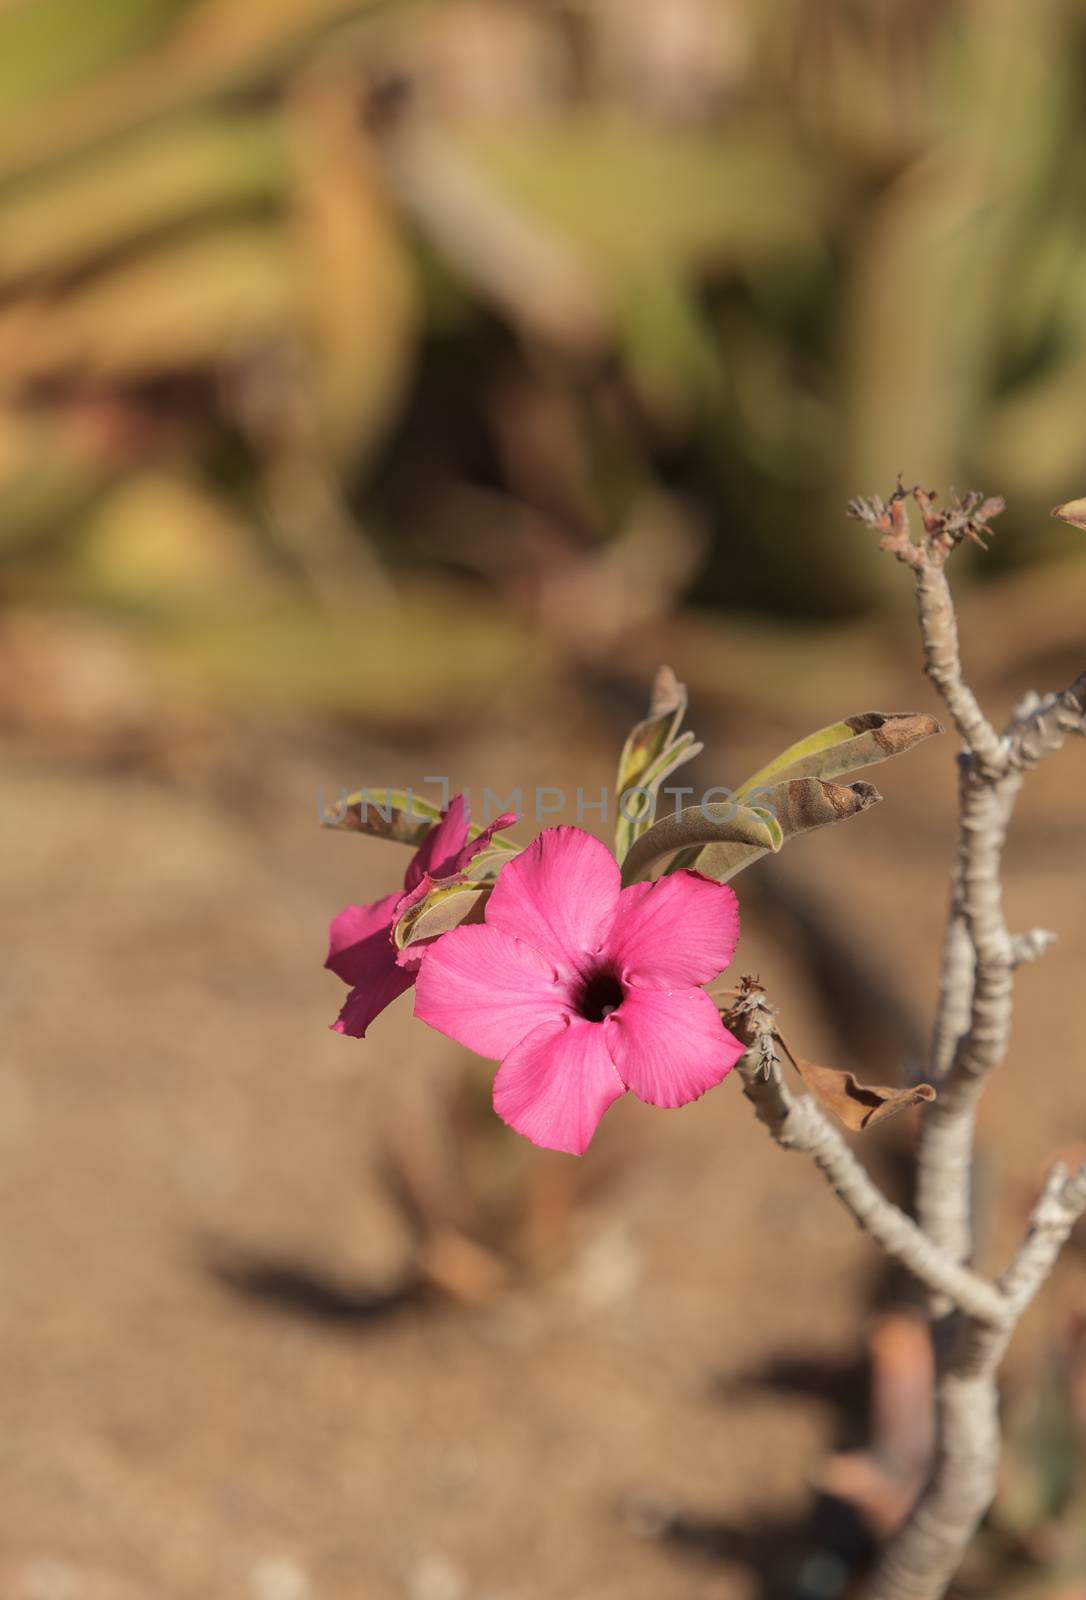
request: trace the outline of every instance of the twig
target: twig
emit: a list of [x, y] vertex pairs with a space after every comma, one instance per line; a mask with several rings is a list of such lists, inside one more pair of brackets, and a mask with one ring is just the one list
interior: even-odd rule
[[[975, 1110], [988, 1075], [1002, 1062], [1009, 1044], [1015, 967], [1042, 954], [1054, 936], [1039, 930], [1012, 938], [1002, 913], [1002, 851], [1022, 776], [1075, 732], [1086, 732], [1086, 673], [1061, 695], [1027, 697], [1002, 736], [993, 728], [963, 677], [954, 609], [944, 569], [947, 556], [967, 537], [983, 544], [987, 521], [1004, 507], [973, 494], [938, 512], [931, 494], [899, 487], [888, 505], [880, 501], [855, 502], [849, 511], [882, 533], [881, 546], [913, 569], [926, 667], [962, 737], [959, 844], [945, 942], [930, 1074], [939, 1096], [924, 1120], [918, 1157], [917, 1208], [922, 1230], [943, 1254], [964, 1266], [972, 1256], [971, 1191]], [[1037, 1205], [1027, 1238], [997, 1289], [1008, 1310], [1001, 1325], [979, 1319], [944, 1291], [930, 1298], [936, 1351], [936, 1450], [931, 1478], [907, 1522], [889, 1543], [865, 1592], [867, 1600], [941, 1600], [994, 1493], [1000, 1446], [996, 1384], [997, 1367], [1017, 1321], [1050, 1270], [1076, 1218], [1086, 1209], [1086, 1173], [1070, 1179], [1057, 1168]], [[914, 543], [905, 506], [910, 494], [921, 509], [925, 535]]]
[[[925, 1120], [918, 1163], [917, 1204], [922, 1226], [943, 1248], [964, 1262], [972, 1255], [971, 1184], [974, 1113], [987, 1076], [1004, 1057], [1010, 1039], [1014, 969], [1024, 961], [1038, 958], [1049, 941], [1040, 933], [1013, 940], [1003, 917], [1001, 883], [1002, 851], [1023, 773], [1085, 725], [1086, 673], [1062, 694], [1043, 699], [1033, 694], [1020, 704], [1006, 733], [998, 734], [985, 716], [962, 671], [957, 625], [945, 569], [948, 557], [965, 539], [983, 545], [991, 519], [1003, 510], [1003, 500], [974, 493], [937, 510], [933, 493], [916, 488], [907, 491], [900, 485], [887, 503], [877, 498], [852, 502], [849, 513], [879, 531], [881, 546], [913, 570], [926, 666], [966, 746], [960, 760], [960, 838], [945, 939], [930, 1074], [940, 1096]], [[923, 537], [914, 540], [907, 509], [910, 498], [920, 507]], [[939, 1315], [948, 1308], [937, 1301], [932, 1310]]]
[[889, 1543], [865, 1592], [865, 1600], [940, 1600], [957, 1571], [973, 1532], [994, 1497], [1000, 1448], [996, 1374], [1011, 1335], [1052, 1268], [1075, 1222], [1086, 1212], [1086, 1166], [1070, 1178], [1063, 1164], [1055, 1165], [1033, 1210], [1027, 1235], [998, 1286], [1008, 1311], [1001, 1327], [959, 1314], [943, 1326], [936, 1381], [936, 1458], [930, 1479], [905, 1524]]
[[938, 1447], [930, 1479], [905, 1524], [888, 1545], [867, 1588], [867, 1600], [940, 1600], [959, 1566], [967, 1544], [994, 1495], [1000, 1447], [996, 1378], [997, 1368], [1019, 1319], [1050, 1271], [1076, 1220], [1086, 1211], [1086, 1166], [1070, 1179], [1062, 1165], [1054, 1169], [1033, 1212], [1027, 1237], [998, 1285], [989, 1282], [947, 1253], [882, 1193], [810, 1096], [794, 1096], [783, 1078], [773, 1011], [760, 984], [747, 978], [726, 1020], [748, 1048], [736, 1068], [760, 1121], [783, 1148], [808, 1153], [859, 1227], [954, 1312], [940, 1323], [937, 1345], [936, 1432]]
[[[900, 484], [887, 504], [876, 498], [852, 501], [848, 513], [882, 533], [881, 547], [913, 570], [926, 666], [967, 749], [991, 772], [1003, 772], [1009, 757], [1009, 743], [990, 724], [962, 674], [956, 616], [944, 569], [948, 556], [966, 538], [983, 545], [988, 522], [1005, 508], [1002, 499], [970, 495], [942, 512], [933, 511], [934, 494], [917, 488], [906, 491]], [[919, 542], [914, 542], [906, 508], [910, 496], [920, 505], [926, 536]]]
[[1057, 933], [1041, 928], [1036, 928], [1022, 934], [1012, 936], [1011, 943], [1012, 962], [1015, 967], [1032, 963], [1041, 958], [1058, 938]]
[[945, 1296], [957, 1307], [979, 1322], [999, 1329], [1007, 1322], [1008, 1308], [1005, 1298], [996, 1287], [950, 1257], [927, 1237], [918, 1225], [885, 1196], [811, 1097], [794, 1095], [785, 1083], [775, 1047], [772, 1014], [761, 988], [751, 984], [746, 995], [728, 1015], [728, 1024], [750, 1048], [736, 1065], [746, 1093], [762, 1123], [781, 1147], [810, 1155], [858, 1226], [932, 1292]]
[[1000, 1281], [1001, 1292], [1013, 1303], [1016, 1319], [1020, 1316], [1050, 1272], [1061, 1249], [1075, 1224], [1086, 1212], [1086, 1164], [1070, 1176], [1064, 1163], [1056, 1163], [1048, 1174], [1042, 1193], [1032, 1212], [1026, 1237]]
[[[957, 1031], [951, 1056], [931, 1064], [939, 1097], [925, 1121], [918, 1158], [917, 1205], [922, 1227], [958, 1260], [968, 1260], [972, 1253], [971, 1188], [973, 1134], [976, 1106], [988, 1074], [1003, 1060], [1009, 1041], [1012, 1017], [1015, 950], [1003, 916], [1001, 874], [1007, 817], [1021, 778], [1013, 772], [999, 779], [990, 778], [970, 761], [964, 769], [961, 797], [959, 853], [955, 879], [958, 897], [957, 916], [969, 947], [969, 967], [950, 966], [951, 936], [957, 941], [955, 962], [961, 960], [961, 932], [948, 933], [936, 1034], [945, 1049]], [[933, 1307], [938, 1315], [946, 1306]]]
[[1019, 708], [1008, 732], [1009, 753], [1012, 764], [1022, 771], [1029, 770], [1047, 755], [1054, 753], [1062, 747], [1069, 735], [1086, 733], [1086, 671], [1064, 692], [1042, 699], [1035, 695]]

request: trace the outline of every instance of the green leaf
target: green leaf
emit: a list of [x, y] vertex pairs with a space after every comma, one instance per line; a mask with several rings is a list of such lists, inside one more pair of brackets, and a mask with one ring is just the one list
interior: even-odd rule
[[[648, 717], [635, 726], [628, 737], [620, 758], [617, 781], [616, 856], [621, 863], [636, 840], [651, 826], [656, 797], [665, 779], [704, 748], [689, 730], [680, 735], [679, 731], [687, 706], [687, 691], [668, 666], [659, 668], [653, 687]], [[631, 791], [644, 791], [635, 796]]]
[[[251, 0], [207, 0], [181, 5], [175, 0], [112, 0], [113, 19], [103, 19], [104, 6], [96, 4], [90, 28], [86, 0], [50, 0], [50, 4], [0, 2], [0, 184], [86, 154], [156, 120], [233, 96], [249, 104], [268, 97], [254, 93], [280, 81], [292, 59], [304, 58], [318, 36], [353, 16], [382, 15], [390, 0], [274, 0], [273, 4], [254, 5]], [[130, 55], [140, 36], [146, 41], [168, 13], [179, 13], [178, 22], [147, 48]]]
[[457, 881], [438, 884], [424, 897], [409, 908], [395, 925], [393, 932], [394, 944], [401, 950], [413, 944], [435, 938], [464, 923], [481, 921], [492, 886]]
[[687, 852], [691, 847], [717, 844], [736, 844], [760, 853], [780, 850], [784, 836], [776, 818], [766, 809], [745, 806], [733, 801], [688, 807], [676, 815], [664, 817], [634, 842], [623, 864], [623, 883], [627, 885], [647, 878], [655, 866], [677, 852]]
[[808, 262], [819, 250], [819, 229], [831, 190], [802, 145], [750, 120], [733, 130], [669, 130], [639, 118], [621, 118], [611, 106], [607, 110], [486, 129], [482, 124], [464, 131], [464, 145], [490, 180], [506, 191], [514, 203], [574, 245], [598, 271], [616, 297], [648, 268], [663, 266], [673, 271], [718, 266], [759, 268], [769, 255]]
[[404, 405], [420, 329], [419, 287], [403, 226], [391, 205], [385, 181], [364, 140], [358, 139], [355, 104], [356, 86], [339, 65], [327, 64], [294, 96], [284, 129], [298, 178], [292, 206], [299, 220], [295, 239], [303, 301], [302, 319], [310, 339], [322, 439], [352, 474], [362, 475]]
[[0, 114], [6, 116], [66, 91], [138, 51], [166, 27], [183, 7], [182, 0], [97, 0], [91, 16], [83, 0], [36, 0], [32, 2], [0, 7]]
[[[862, 782], [844, 786], [805, 777], [778, 784], [760, 792], [758, 810], [773, 816], [780, 830], [782, 843], [793, 837], [848, 819], [880, 801], [882, 796], [872, 785]], [[681, 862], [722, 884], [766, 854], [769, 848], [756, 842], [735, 839], [712, 843], [700, 850], [692, 860]]]
[[648, 717], [635, 725], [627, 739], [620, 759], [618, 773], [619, 791], [638, 786], [645, 772], [675, 738], [687, 707], [686, 687], [678, 682], [671, 668], [663, 665], [657, 673], [652, 690]]
[[[443, 816], [440, 808], [411, 791], [380, 788], [367, 788], [340, 800], [335, 807], [322, 811], [322, 826], [339, 831], [349, 831], [386, 839], [416, 847], [423, 841], [430, 829]], [[524, 847], [501, 833], [495, 833], [466, 869], [474, 880], [493, 879], [504, 864]], [[485, 831], [483, 824], [471, 824], [467, 836], [473, 840]]]
[[233, 220], [213, 230], [158, 244], [132, 259], [125, 258], [111, 271], [93, 275], [61, 297], [44, 301], [26, 300], [23, 310], [27, 335], [12, 353], [12, 371], [21, 383], [43, 382], [57, 371], [78, 370], [89, 380], [129, 381], [153, 372], [220, 367], [225, 353], [260, 347], [294, 322], [299, 303], [299, 288], [281, 222]]
[[90, 263], [116, 263], [134, 244], [199, 221], [207, 222], [232, 213], [246, 214], [280, 204], [286, 197], [289, 171], [280, 133], [268, 116], [234, 112], [193, 117], [152, 128], [72, 167], [63, 167], [4, 196], [0, 208], [0, 280], [5, 284], [52, 275], [70, 277]]
[[352, 831], [417, 847], [441, 815], [439, 808], [409, 791], [382, 789], [365, 789], [347, 797], [335, 814], [323, 813], [322, 826], [343, 831]]
[[924, 713], [893, 713], [867, 712], [850, 717], [814, 733], [792, 745], [742, 784], [736, 792], [739, 798], [749, 797], [753, 791], [790, 779], [813, 777], [831, 779], [900, 754], [943, 729], [936, 719]]
[[[520, 853], [523, 847], [505, 839], [499, 843], [499, 836], [495, 835], [487, 846], [471, 859], [464, 869], [464, 877], [475, 883], [492, 883], [497, 877], [502, 868], [516, 855]], [[472, 835], [478, 830], [472, 829]]]

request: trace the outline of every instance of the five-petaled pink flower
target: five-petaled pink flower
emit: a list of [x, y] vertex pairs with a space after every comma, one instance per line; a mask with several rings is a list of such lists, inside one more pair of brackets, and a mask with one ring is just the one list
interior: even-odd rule
[[511, 813], [504, 814], [469, 841], [469, 816], [463, 795], [457, 795], [428, 833], [406, 869], [404, 888], [368, 905], [351, 905], [334, 918], [330, 926], [328, 954], [324, 965], [352, 987], [332, 1030], [360, 1038], [377, 1015], [415, 982], [418, 957], [399, 962], [391, 934], [395, 923], [406, 907], [435, 880], [453, 877], [461, 872], [497, 830], [511, 826], [517, 818]]
[[739, 919], [734, 892], [693, 872], [680, 871], [653, 883], [621, 888], [618, 864], [602, 842], [574, 827], [545, 830], [529, 848], [503, 868], [486, 906], [484, 923], [453, 928], [428, 948], [418, 977], [415, 1010], [418, 1017], [479, 1054], [503, 1062], [494, 1080], [494, 1107], [503, 1120], [539, 1146], [583, 1154], [607, 1108], [627, 1090], [656, 1107], [682, 1106], [722, 1081], [744, 1048], [725, 1028], [713, 1002], [701, 987], [727, 967], [738, 941]]

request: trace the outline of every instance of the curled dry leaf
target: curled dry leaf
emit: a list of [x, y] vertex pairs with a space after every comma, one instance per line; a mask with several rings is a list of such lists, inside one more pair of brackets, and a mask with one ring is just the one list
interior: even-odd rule
[[[794, 779], [772, 785], [759, 793], [755, 814], [769, 814], [779, 826], [782, 841], [839, 822], [868, 809], [882, 799], [878, 790], [866, 782], [840, 785], [817, 779]], [[709, 844], [678, 864], [688, 866], [723, 884], [767, 853], [773, 846], [749, 837], [743, 837]]]
[[823, 1108], [829, 1111], [850, 1131], [863, 1131], [914, 1105], [931, 1102], [936, 1098], [936, 1091], [930, 1084], [924, 1083], [905, 1089], [860, 1084], [853, 1072], [821, 1066], [796, 1056], [785, 1046], [786, 1053], [805, 1085]]
[[785, 836], [775, 817], [766, 809], [749, 807], [730, 801], [726, 803], [707, 803], [687, 808], [675, 815], [664, 817], [633, 843], [622, 864], [623, 882], [628, 885], [648, 876], [656, 864], [676, 854], [716, 842], [732, 843], [743, 847], [756, 855], [780, 850]]
[[409, 791], [367, 789], [355, 793], [342, 800], [334, 811], [325, 810], [321, 818], [323, 826], [344, 831], [352, 831], [417, 847], [441, 816], [440, 809]]
[[1051, 513], [1053, 517], [1081, 530], [1086, 530], [1086, 497], [1080, 497], [1064, 503], [1054, 508]]
[[885, 713], [872, 711], [858, 714], [819, 730], [794, 744], [744, 782], [737, 794], [742, 799], [767, 785], [800, 778], [832, 779], [897, 756], [942, 730], [937, 720], [926, 713]]

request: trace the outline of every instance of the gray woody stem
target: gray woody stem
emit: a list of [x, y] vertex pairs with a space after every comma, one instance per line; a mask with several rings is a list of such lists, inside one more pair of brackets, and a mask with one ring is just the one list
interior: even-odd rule
[[773, 1015], [757, 986], [748, 980], [747, 998], [727, 1016], [729, 1024], [749, 1049], [736, 1065], [747, 1096], [761, 1121], [781, 1147], [809, 1154], [856, 1223], [932, 1292], [940, 1295], [985, 1325], [1000, 1329], [1006, 1322], [1009, 1304], [1000, 1290], [943, 1252], [912, 1219], [883, 1194], [810, 1095], [795, 1096], [786, 1084], [774, 1046]]
[[776, 1052], [773, 1014], [759, 985], [745, 979], [741, 1001], [727, 1013], [727, 1021], [748, 1048], [736, 1068], [759, 1119], [783, 1148], [809, 1154], [857, 1224], [937, 1298], [950, 1302], [955, 1312], [939, 1324], [939, 1377], [936, 1400], [938, 1448], [930, 1482], [901, 1532], [889, 1543], [868, 1591], [868, 1600], [938, 1600], [954, 1576], [972, 1533], [993, 1498], [1000, 1443], [995, 1373], [1018, 1320], [1046, 1278], [1075, 1222], [1086, 1210], [1086, 1166], [1071, 1178], [1061, 1164], [1053, 1168], [1032, 1215], [1027, 1236], [999, 1284], [992, 1284], [950, 1256], [904, 1213], [884, 1196], [811, 1097], [792, 1095]]
[[1086, 1166], [1071, 1178], [1059, 1163], [1050, 1174], [1032, 1215], [1028, 1235], [998, 1286], [1009, 1308], [1003, 1326], [987, 1325], [971, 1315], [956, 1316], [942, 1327], [936, 1400], [937, 1453], [929, 1483], [903, 1528], [886, 1549], [867, 1592], [868, 1600], [930, 1600], [944, 1595], [958, 1568], [972, 1534], [994, 1497], [1000, 1444], [996, 1374], [1007, 1344], [1020, 1317], [1048, 1275], [1075, 1222], [1086, 1212]]
[[[946, 934], [930, 1075], [939, 1097], [925, 1116], [918, 1159], [917, 1206], [921, 1228], [941, 1254], [966, 1269], [972, 1254], [971, 1194], [975, 1109], [988, 1076], [1003, 1060], [1009, 1043], [1015, 967], [1040, 956], [1053, 937], [1040, 930], [1014, 938], [1006, 926], [1002, 906], [1001, 873], [1004, 842], [1023, 774], [1063, 744], [1069, 733], [1085, 731], [1086, 673], [1062, 694], [1023, 702], [1006, 733], [996, 733], [962, 675], [956, 619], [944, 568], [949, 554], [966, 538], [983, 543], [987, 522], [1003, 505], [974, 496], [936, 513], [931, 495], [911, 490], [923, 516], [924, 537], [914, 543], [906, 511], [907, 493], [900, 488], [890, 501], [855, 502], [851, 512], [880, 531], [882, 546], [913, 570], [925, 664], [962, 738], [959, 846]], [[936, 1450], [930, 1479], [908, 1519], [887, 1546], [865, 1592], [865, 1600], [941, 1600], [994, 1493], [1000, 1446], [996, 1382], [997, 1366], [1018, 1319], [1046, 1276], [1077, 1217], [1086, 1209], [1086, 1169], [1071, 1180], [1057, 1167], [1038, 1202], [1025, 1243], [999, 1286], [1008, 1311], [1000, 1325], [984, 1320], [953, 1294], [936, 1288], [931, 1297], [936, 1356]]]

